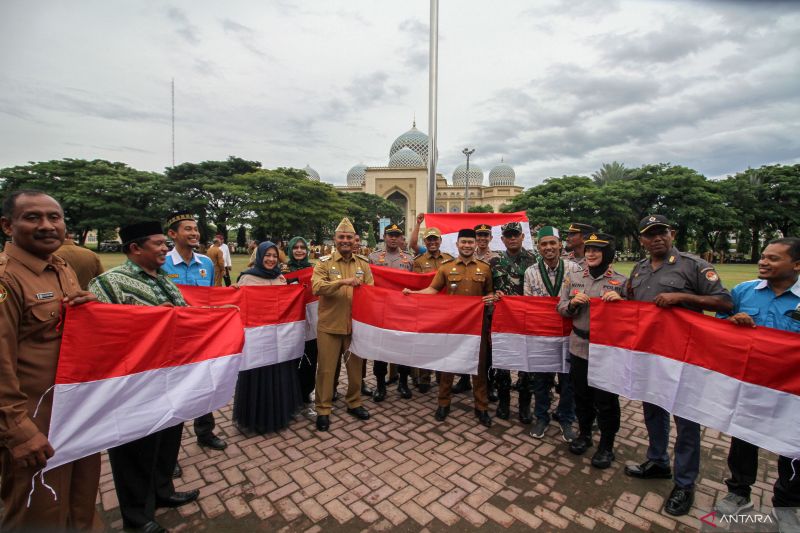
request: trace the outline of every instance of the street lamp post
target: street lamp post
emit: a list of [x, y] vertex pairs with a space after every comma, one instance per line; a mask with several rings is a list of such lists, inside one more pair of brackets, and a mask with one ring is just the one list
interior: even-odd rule
[[463, 148], [462, 152], [466, 157], [465, 187], [465, 192], [464, 205], [463, 212], [466, 213], [468, 209], [468, 203], [469, 193], [468, 189], [469, 185], [469, 165], [470, 157], [475, 151], [475, 149]]

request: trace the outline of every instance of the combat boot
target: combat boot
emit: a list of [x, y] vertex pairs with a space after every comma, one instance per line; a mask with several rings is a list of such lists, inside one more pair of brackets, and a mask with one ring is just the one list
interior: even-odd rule
[[403, 399], [408, 399], [412, 398], [412, 393], [408, 385], [407, 380], [407, 376], [401, 375], [399, 378], [398, 387], [397, 389]]
[[385, 376], [376, 376], [376, 387], [373, 394], [373, 401], [378, 402], [383, 401], [386, 397], [386, 383]]

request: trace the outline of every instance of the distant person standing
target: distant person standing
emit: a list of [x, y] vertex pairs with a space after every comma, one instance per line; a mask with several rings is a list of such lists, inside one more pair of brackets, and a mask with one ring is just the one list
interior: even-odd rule
[[224, 262], [224, 271], [223, 278], [226, 287], [231, 285], [231, 279], [230, 272], [231, 274], [232, 265], [231, 254], [230, 249], [226, 243], [226, 239], [221, 233], [216, 236], [221, 241], [219, 246], [223, 254]]
[[220, 246], [222, 241], [217, 237], [215, 237], [212, 246], [208, 248], [207, 255], [212, 263], [214, 270], [213, 269], [214, 275], [213, 286], [222, 286], [225, 269], [224, 255]]
[[54, 254], [65, 260], [70, 267], [72, 267], [77, 275], [81, 289], [86, 290], [90, 281], [95, 277], [104, 272], [99, 256], [92, 251], [75, 243], [72, 232], [68, 232], [67, 237], [62, 245]]

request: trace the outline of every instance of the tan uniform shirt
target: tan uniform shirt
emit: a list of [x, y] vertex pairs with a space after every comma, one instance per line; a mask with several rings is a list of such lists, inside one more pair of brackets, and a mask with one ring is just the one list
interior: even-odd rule
[[498, 253], [491, 250], [492, 249], [487, 249], [486, 253], [481, 253], [477, 248], [474, 253], [474, 257], [479, 260], [489, 263], [491, 259], [499, 257]]
[[318, 311], [318, 331], [333, 334], [349, 335], [352, 331], [351, 318], [353, 287], [340, 285], [340, 280], [356, 277], [358, 270], [362, 272], [363, 282], [368, 285], [373, 285], [373, 279], [367, 258], [363, 256], [354, 254], [346, 261], [338, 251], [334, 251], [330, 256], [322, 258], [315, 264], [312, 276], [312, 293], [319, 296]]
[[11, 243], [7, 243], [4, 252], [0, 253], [0, 446], [12, 448], [30, 439], [38, 432], [48, 433], [52, 402], [52, 394], [45, 395], [36, 418], [31, 418], [41, 397], [54, 382], [62, 333], [56, 329], [61, 317], [61, 302], [64, 297], [80, 291], [79, 282], [74, 272], [61, 257], [53, 255], [46, 262]]
[[460, 256], [455, 260], [444, 261], [438, 270], [430, 286], [439, 292], [443, 287], [447, 287], [449, 294], [472, 296], [485, 296], [493, 291], [492, 277], [489, 264], [485, 262], [472, 257], [465, 262]]
[[368, 255], [368, 259], [370, 264], [408, 271], [412, 271], [413, 261], [413, 257], [400, 249], [396, 253], [391, 253], [387, 251], [375, 251]]
[[77, 245], [72, 239], [66, 239], [63, 244], [54, 254], [65, 260], [68, 265], [75, 271], [81, 288], [86, 290], [90, 281], [95, 277], [104, 272], [99, 256], [95, 253], [88, 249]]
[[627, 278], [616, 271], [610, 266], [603, 275], [597, 278], [592, 277], [588, 268], [581, 271], [572, 271], [565, 273], [564, 280], [557, 309], [562, 316], [572, 317], [573, 327], [569, 340], [569, 349], [572, 354], [587, 360], [589, 347], [590, 312], [589, 304], [578, 307], [574, 310], [570, 310], [568, 306], [570, 300], [576, 293], [584, 293], [593, 298], [598, 298], [607, 292], [614, 291], [625, 299], [625, 289]]
[[414, 258], [413, 267], [413, 271], [417, 273], [425, 273], [437, 271], [443, 262], [448, 260], [452, 260], [454, 258], [449, 254], [441, 251], [437, 257], [432, 256], [430, 252], [426, 252]]
[[207, 250], [207, 255], [211, 260], [214, 267], [214, 286], [221, 286], [225, 270], [224, 254], [219, 246], [213, 245]]

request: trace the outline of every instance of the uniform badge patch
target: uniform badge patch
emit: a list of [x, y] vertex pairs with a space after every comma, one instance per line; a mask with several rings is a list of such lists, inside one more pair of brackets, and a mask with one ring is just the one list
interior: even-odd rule
[[179, 277], [179, 275], [174, 273], [170, 274], [168, 274], [167, 277], [171, 279], [175, 279]]
[[0, 303], [1, 303], [5, 302], [8, 296], [8, 294], [7, 290], [4, 286], [0, 284]]
[[609, 284], [616, 286], [620, 285], [622, 283], [618, 280], [612, 279], [613, 280], [609, 280]]
[[207, 274], [207, 271], [205, 269], [201, 269], [200, 268], [199, 273], [202, 278], [206, 278]]
[[719, 278], [716, 272], [712, 270], [710, 270], [706, 272], [705, 276], [708, 281], [714, 282], [718, 280]]
[[668, 261], [669, 264], [674, 264], [676, 260], [676, 257], [673, 255], [672, 257], [671, 255]]

